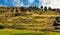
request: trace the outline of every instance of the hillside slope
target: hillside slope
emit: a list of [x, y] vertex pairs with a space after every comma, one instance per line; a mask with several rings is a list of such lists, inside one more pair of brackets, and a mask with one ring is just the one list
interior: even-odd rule
[[23, 12], [17, 13], [7, 12], [0, 14], [0, 26], [4, 27], [5, 28], [9, 28], [20, 29], [33, 30], [42, 30], [40, 31], [47, 30], [54, 30], [54, 26], [53, 25], [56, 18], [56, 17], [60, 17], [60, 14], [57, 12], [47, 12], [49, 11], [42, 13], [43, 14], [32, 12]]

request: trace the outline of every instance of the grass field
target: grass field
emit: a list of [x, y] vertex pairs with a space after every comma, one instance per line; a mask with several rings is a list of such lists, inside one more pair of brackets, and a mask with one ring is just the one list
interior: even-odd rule
[[[55, 30], [55, 26], [53, 24], [57, 21], [59, 24], [60, 22], [58, 22], [58, 20], [55, 19], [58, 17], [60, 18], [60, 13], [57, 12], [52, 12], [52, 11], [50, 12], [50, 11], [44, 12], [43, 13], [39, 11], [38, 12], [31, 11], [31, 12], [28, 11], [28, 12], [4, 12], [2, 11], [2, 13], [0, 14], [0, 35], [60, 35], [60, 32], [50, 32], [50, 31], [54, 31]], [[59, 29], [60, 29], [60, 25], [59, 25]], [[57, 31], [60, 31], [57, 29]], [[46, 32], [43, 32], [43, 31], [46, 31]], [[3, 29], [1, 29], [2, 27]], [[18, 29], [17, 31], [16, 29]], [[33, 30], [35, 30], [33, 31]], [[49, 31], [48, 30], [49, 30]], [[42, 32], [41, 31], [42, 31]], [[48, 31], [48, 32], [47, 31]]]
[[20, 30], [8, 29], [4, 29], [0, 30], [0, 35], [60, 35], [60, 32], [43, 32], [37, 31], [25, 30]]

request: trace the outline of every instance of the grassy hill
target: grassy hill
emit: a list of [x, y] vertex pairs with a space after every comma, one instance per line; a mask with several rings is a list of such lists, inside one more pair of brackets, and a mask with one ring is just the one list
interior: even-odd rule
[[60, 17], [60, 13], [56, 12], [51, 11], [53, 12], [48, 11], [44, 12], [41, 14], [37, 12], [37, 13], [33, 11], [29, 12], [19, 12], [21, 13], [17, 12], [5, 12], [1, 14], [0, 15], [0, 26], [1, 26], [5, 28], [20, 29], [21, 30], [30, 30], [43, 31], [48, 30], [46, 31], [50, 30], [54, 30], [54, 26], [53, 25], [56, 18], [56, 17]]
[[14, 7], [10, 8], [12, 7], [0, 7], [0, 35], [60, 35], [60, 10], [55, 10], [54, 8], [54, 12], [52, 8], [52, 11], [50, 7], [50, 10], [49, 10], [44, 9], [47, 11], [40, 10], [42, 9], [36, 8], [37, 7], [31, 8], [32, 7], [25, 9], [27, 8], [20, 7], [16, 7], [18, 8]]

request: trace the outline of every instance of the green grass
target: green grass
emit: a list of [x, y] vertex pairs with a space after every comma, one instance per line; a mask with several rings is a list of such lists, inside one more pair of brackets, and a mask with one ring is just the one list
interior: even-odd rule
[[8, 29], [3, 29], [1, 30], [0, 31], [0, 35], [60, 35], [60, 33], [58, 32], [43, 32], [37, 31], [25, 30], [20, 30]]

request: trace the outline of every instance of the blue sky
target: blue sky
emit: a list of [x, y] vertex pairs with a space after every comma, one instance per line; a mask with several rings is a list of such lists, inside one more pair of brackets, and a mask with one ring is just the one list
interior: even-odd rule
[[[2, 5], [2, 6], [16, 6], [17, 5], [17, 6], [21, 6], [22, 4], [21, 3], [23, 3], [23, 6], [28, 6], [29, 5], [29, 6], [39, 6], [39, 1], [38, 0], [34, 0], [32, 3], [29, 2], [30, 0], [28, 1], [28, 0], [0, 0], [0, 5]], [[32, 1], [32, 0], [31, 1]]]
[[30, 6], [36, 6], [40, 7], [41, 5], [53, 8], [60, 8], [60, 0], [0, 0], [0, 6], [27, 6], [25, 7]]

